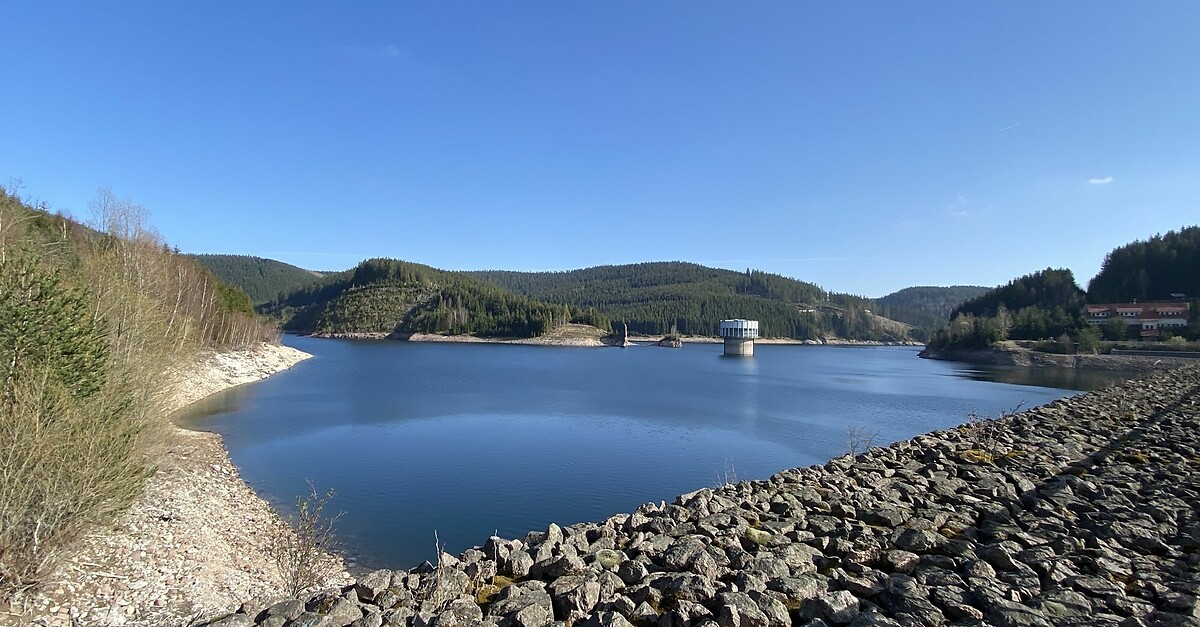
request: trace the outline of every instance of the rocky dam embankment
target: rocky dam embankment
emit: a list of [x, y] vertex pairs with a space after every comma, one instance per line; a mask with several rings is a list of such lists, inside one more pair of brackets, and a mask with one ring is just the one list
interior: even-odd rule
[[732, 627], [947, 625], [1195, 625], [1200, 619], [1200, 473], [1200, 367], [1192, 365], [995, 420], [976, 422], [834, 460], [824, 466], [786, 470], [766, 480], [704, 489], [599, 522], [549, 528], [518, 539], [489, 538], [480, 547], [405, 571], [376, 570], [351, 585], [293, 599], [251, 606], [209, 624], [279, 627], [461, 627], [486, 624], [501, 627], [583, 626]]

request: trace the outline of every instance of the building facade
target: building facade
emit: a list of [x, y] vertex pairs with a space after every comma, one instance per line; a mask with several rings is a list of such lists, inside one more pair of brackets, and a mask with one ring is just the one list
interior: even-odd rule
[[1141, 338], [1151, 340], [1159, 338], [1163, 330], [1176, 330], [1181, 331], [1187, 327], [1190, 313], [1190, 303], [1182, 300], [1162, 301], [1085, 305], [1084, 316], [1087, 323], [1094, 326], [1101, 325], [1111, 320], [1120, 320], [1126, 323], [1131, 329], [1136, 328]]

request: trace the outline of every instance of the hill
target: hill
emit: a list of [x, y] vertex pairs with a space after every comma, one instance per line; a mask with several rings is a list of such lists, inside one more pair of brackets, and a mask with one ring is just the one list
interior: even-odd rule
[[203, 254], [186, 255], [208, 269], [225, 284], [234, 285], [246, 292], [254, 304], [259, 305], [303, 287], [317, 283], [324, 274], [308, 270], [275, 260], [245, 255]]
[[563, 272], [475, 271], [466, 274], [535, 299], [583, 308], [594, 308], [612, 320], [626, 322], [631, 332], [658, 335], [676, 332], [687, 335], [716, 336], [719, 320], [729, 318], [758, 319], [763, 336], [805, 339], [839, 338], [867, 340], [905, 340], [904, 327], [886, 323], [870, 313], [875, 304], [867, 298], [828, 292], [813, 284], [759, 271], [738, 272], [683, 262], [651, 262], [635, 264], [602, 266]]
[[954, 310], [966, 301], [982, 295], [989, 291], [988, 287], [974, 286], [952, 286], [948, 287], [918, 286], [906, 288], [876, 299], [877, 308], [876, 312], [891, 319], [911, 325], [913, 338], [924, 342], [949, 321]]
[[1087, 296], [1090, 303], [1130, 302], [1134, 300], [1164, 300], [1179, 292], [1193, 299], [1200, 297], [1200, 227], [1192, 226], [1143, 241], [1137, 241], [1115, 249], [1106, 256], [1099, 273], [1089, 282]]
[[241, 291], [222, 284], [191, 260], [173, 253], [142, 220], [144, 209], [103, 190], [91, 206], [97, 223], [87, 226], [31, 206], [0, 186], [0, 417], [4, 450], [0, 480], [0, 607], [15, 592], [41, 583], [71, 544], [95, 526], [109, 524], [139, 493], [164, 451], [169, 432], [163, 405], [169, 373], [190, 362], [198, 349], [243, 346], [276, 339], [278, 332], [248, 316], [250, 301]]
[[329, 275], [313, 285], [299, 289], [259, 307], [260, 312], [280, 317], [286, 331], [319, 334], [370, 334], [401, 335], [414, 333], [469, 334], [482, 336], [527, 337], [537, 336], [572, 321], [589, 323], [607, 329], [608, 321], [597, 314], [565, 305], [544, 303], [516, 294], [466, 275], [439, 270], [428, 266], [390, 259], [369, 259], [350, 270]]
[[963, 303], [953, 310], [951, 322], [932, 336], [929, 346], [935, 350], [953, 348], [985, 348], [998, 341], [1009, 339], [1039, 340], [1049, 338], [1060, 338], [1073, 341], [1085, 329], [1081, 311], [1085, 301], [1084, 292], [1078, 287], [1070, 270], [1048, 268], [1011, 281]]

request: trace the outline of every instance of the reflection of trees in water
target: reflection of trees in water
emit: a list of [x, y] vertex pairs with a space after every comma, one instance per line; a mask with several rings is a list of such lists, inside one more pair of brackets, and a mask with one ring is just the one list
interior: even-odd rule
[[982, 367], [964, 372], [972, 380], [995, 382], [1018, 385], [1025, 385], [1085, 391], [1095, 390], [1139, 375], [1135, 372], [1086, 370], [1069, 368], [1025, 368]]

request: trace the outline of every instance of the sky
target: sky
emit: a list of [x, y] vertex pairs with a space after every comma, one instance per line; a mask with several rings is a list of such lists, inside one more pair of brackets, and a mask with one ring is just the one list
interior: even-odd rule
[[681, 260], [740, 270], [754, 268], [817, 283], [827, 290], [877, 297], [910, 285], [996, 285], [1047, 267], [1069, 267], [1084, 288], [1114, 247], [1200, 221], [1200, 2], [793, 2], [4, 2], [5, 35], [0, 40], [0, 182], [32, 200], [82, 219], [101, 186], [146, 208], [163, 239], [186, 252], [252, 254], [319, 270], [345, 269], [368, 257], [392, 257], [449, 269], [559, 270], [643, 261]]

